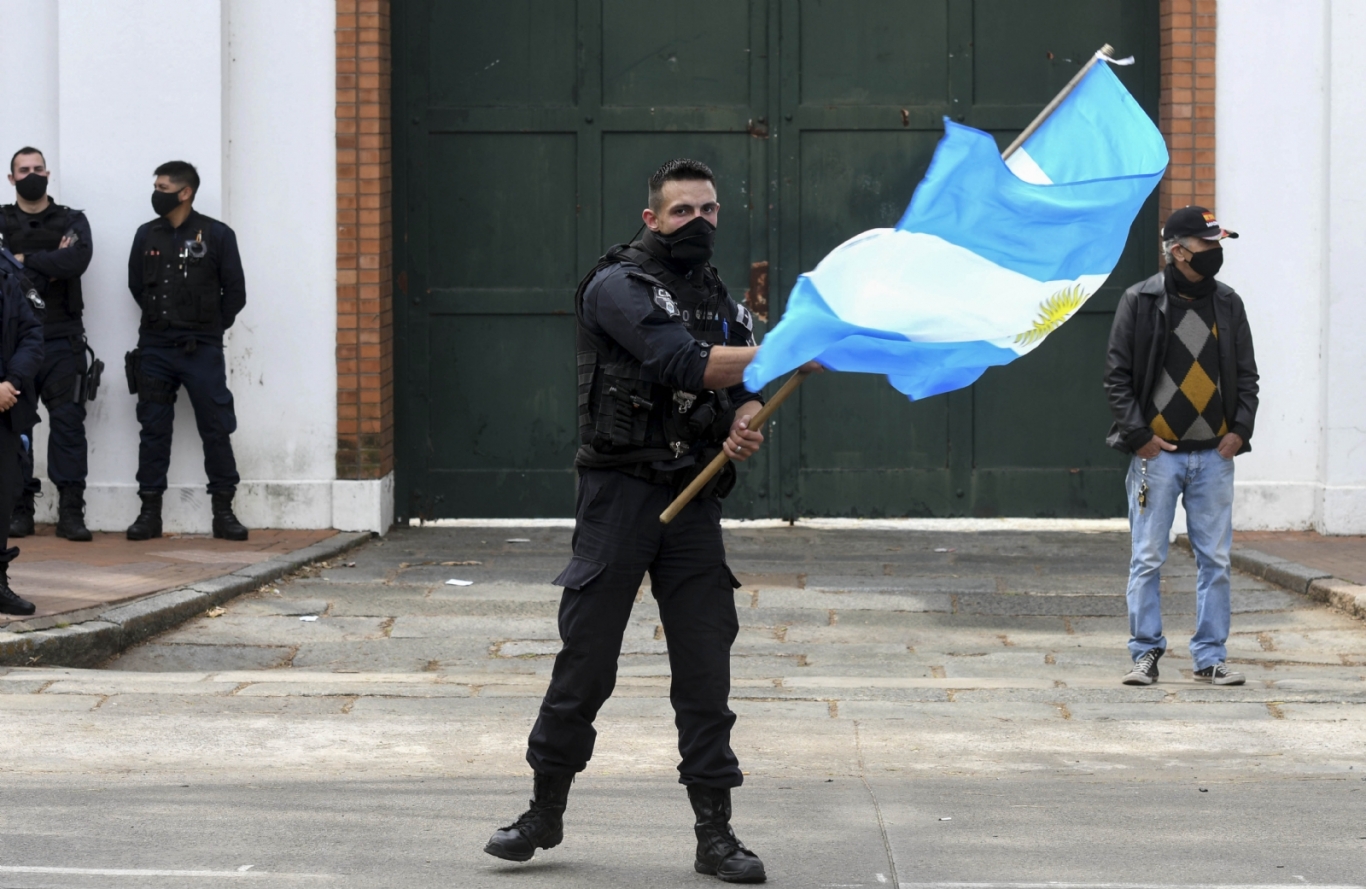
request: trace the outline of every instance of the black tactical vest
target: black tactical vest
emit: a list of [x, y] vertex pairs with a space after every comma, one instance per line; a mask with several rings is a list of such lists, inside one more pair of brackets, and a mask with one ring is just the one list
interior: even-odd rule
[[580, 446], [575, 465], [586, 468], [626, 467], [651, 465], [664, 482], [669, 473], [696, 465], [725, 438], [736, 413], [726, 391], [679, 392], [652, 377], [634, 356], [614, 342], [590, 331], [584, 322], [584, 296], [588, 285], [605, 267], [624, 263], [625, 273], [674, 303], [686, 328], [699, 341], [715, 345], [725, 344], [730, 299], [723, 283], [713, 267], [706, 265], [684, 278], [645, 249], [641, 242], [613, 247], [581, 282], [575, 297], [577, 320], [578, 409]]
[[222, 295], [215, 250], [210, 250], [210, 219], [198, 214], [192, 214], [178, 236], [166, 219], [157, 220], [148, 231], [143, 247], [143, 271], [142, 328], [156, 331], [175, 330], [217, 332], [222, 330], [221, 309]]
[[[42, 213], [35, 215], [26, 214], [13, 204], [0, 208], [0, 219], [5, 245], [15, 254], [27, 254], [58, 249], [63, 236], [70, 230], [70, 208], [52, 202]], [[60, 325], [74, 327], [78, 333], [83, 309], [82, 289], [80, 277], [64, 280], [53, 280], [37, 272], [26, 272], [25, 276], [46, 304], [44, 319], [45, 329], [52, 331]]]

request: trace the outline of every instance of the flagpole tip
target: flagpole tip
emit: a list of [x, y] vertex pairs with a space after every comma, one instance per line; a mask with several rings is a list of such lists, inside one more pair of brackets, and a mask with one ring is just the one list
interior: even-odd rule
[[1102, 46], [1100, 51], [1103, 55], [1108, 56], [1113, 56], [1115, 51], [1111, 45], [1107, 43]]

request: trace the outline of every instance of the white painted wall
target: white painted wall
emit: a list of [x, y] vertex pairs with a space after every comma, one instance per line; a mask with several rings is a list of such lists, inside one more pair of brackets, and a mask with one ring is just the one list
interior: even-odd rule
[[[246, 273], [248, 301], [226, 343], [239, 426], [233, 441], [242, 480], [237, 513], [249, 526], [384, 529], [392, 512], [392, 481], [336, 483], [335, 268], [335, 5], [326, 0], [0, 0], [0, 30], [8, 44], [0, 59], [8, 109], [0, 118], [0, 155], [30, 143], [42, 148], [55, 173], [51, 191], [59, 200], [86, 211], [93, 229], [94, 259], [85, 279], [87, 336], [107, 367], [105, 383], [87, 421], [90, 455], [87, 520], [94, 530], [120, 530], [135, 516], [138, 424], [123, 378], [123, 355], [136, 344], [138, 312], [126, 285], [128, 253], [135, 227], [151, 218], [152, 169], [168, 159], [194, 162], [202, 179], [196, 209], [226, 221], [237, 233]], [[168, 530], [202, 532], [210, 527], [201, 449], [186, 395], [179, 402], [165, 519]], [[45, 470], [45, 423], [35, 440], [39, 475]], [[51, 514], [55, 493], [46, 482], [40, 517]], [[14, 200], [8, 185], [0, 182], [0, 200]]]
[[1221, 222], [1242, 235], [1228, 244], [1224, 278], [1243, 295], [1253, 331], [1261, 379], [1261, 401], [1252, 453], [1239, 458], [1235, 525], [1245, 529], [1315, 528], [1325, 533], [1366, 533], [1366, 349], [1366, 313], [1361, 292], [1366, 279], [1366, 254], [1360, 243], [1366, 228], [1366, 67], [1355, 47], [1366, 34], [1366, 8], [1354, 0], [1242, 0], [1220, 4], [1217, 60], [1217, 211]]

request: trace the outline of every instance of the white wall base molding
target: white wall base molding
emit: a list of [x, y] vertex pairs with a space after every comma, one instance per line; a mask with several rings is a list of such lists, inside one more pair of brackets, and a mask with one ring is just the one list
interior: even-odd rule
[[332, 527], [338, 530], [386, 533], [394, 520], [394, 476], [392, 472], [380, 479], [368, 480], [337, 480], [332, 483]]
[[[361, 482], [324, 480], [244, 481], [239, 485], [233, 507], [240, 520], [249, 528], [331, 529], [385, 533], [393, 521], [393, 473], [383, 479]], [[86, 488], [86, 523], [94, 531], [121, 532], [135, 519], [140, 507], [136, 484], [91, 484]], [[211, 529], [210, 497], [202, 485], [170, 485], [163, 498], [163, 527], [168, 533], [209, 533]], [[42, 493], [36, 502], [38, 522], [56, 521], [57, 491], [48, 479], [42, 479]]]
[[1366, 486], [1325, 486], [1322, 493], [1322, 508], [1317, 528], [1322, 534], [1345, 535], [1366, 535]]
[[1314, 528], [1322, 485], [1316, 482], [1279, 482], [1253, 481], [1249, 482], [1235, 482], [1234, 528], [1238, 530], [1308, 530]]

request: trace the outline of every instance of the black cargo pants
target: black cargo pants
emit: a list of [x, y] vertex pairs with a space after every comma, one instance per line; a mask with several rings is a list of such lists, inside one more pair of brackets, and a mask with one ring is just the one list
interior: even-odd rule
[[[87, 476], [87, 442], [85, 429], [86, 409], [84, 400], [76, 401], [80, 377], [87, 371], [87, 358], [83, 341], [78, 336], [45, 340], [44, 361], [34, 382], [42, 402], [47, 409], [50, 427], [48, 441], [48, 476], [59, 489], [70, 486], [84, 490]], [[23, 494], [32, 497], [41, 493], [41, 484], [34, 476], [34, 457], [31, 447], [21, 451], [22, 486]]]
[[224, 350], [218, 345], [199, 343], [189, 347], [142, 346], [137, 413], [140, 426], [139, 469], [136, 476], [140, 492], [163, 492], [167, 490], [177, 390], [183, 385], [187, 391], [203, 446], [204, 464], [210, 494], [235, 491], [240, 480], [230, 439], [237, 426], [233, 397], [227, 386]]
[[648, 570], [665, 633], [672, 675], [670, 694], [679, 734], [680, 783], [725, 788], [741, 786], [743, 776], [729, 742], [735, 715], [728, 707], [730, 650], [739, 629], [733, 591], [738, 585], [726, 564], [720, 525], [721, 502], [713, 497], [693, 501], [667, 526], [658, 517], [673, 498], [673, 489], [612, 470], [586, 470], [579, 474], [572, 561], [554, 582], [564, 587], [559, 613], [559, 630], [563, 646], [555, 661], [551, 682], [528, 740], [527, 760], [536, 772], [561, 775], [581, 772], [591, 757], [596, 736], [593, 721], [614, 688], [623, 635], [643, 577]]

